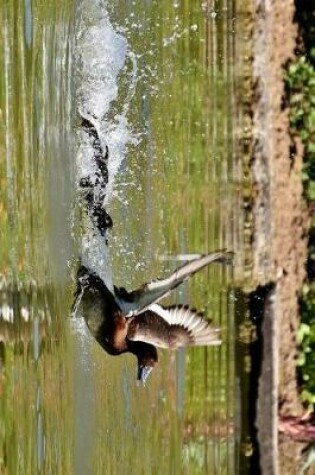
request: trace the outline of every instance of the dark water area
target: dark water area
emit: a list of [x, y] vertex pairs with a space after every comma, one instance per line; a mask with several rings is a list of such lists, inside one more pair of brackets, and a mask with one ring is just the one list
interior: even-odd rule
[[[242, 73], [242, 58], [238, 56], [242, 32], [242, 16], [233, 0], [217, 2], [105, 2], [100, 1], [54, 2], [7, 2], [1, 6], [0, 141], [1, 152], [0, 167], [0, 472], [6, 474], [62, 473], [91, 474], [117, 473], [224, 474], [249, 473], [249, 460], [255, 450], [250, 425], [246, 422], [250, 364], [251, 325], [246, 303], [237, 291], [243, 278], [243, 212], [241, 208], [243, 179], [237, 145], [240, 124], [237, 89]], [[123, 286], [130, 290], [153, 278], [167, 275], [192, 256], [224, 248], [235, 252], [234, 266], [213, 264], [182, 285], [166, 302], [195, 306], [222, 328], [222, 346], [182, 349], [175, 352], [159, 351], [160, 362], [144, 388], [136, 385], [136, 361], [133, 355], [108, 356], [90, 335], [80, 312], [69, 318], [79, 259], [99, 274], [108, 287]], [[93, 125], [104, 151], [108, 147], [106, 186], [93, 185], [99, 201], [113, 220], [113, 227], [104, 233], [97, 232], [94, 218], [87, 207], [81, 179], [87, 176], [95, 177], [95, 137], [88, 132], [85, 121]]]

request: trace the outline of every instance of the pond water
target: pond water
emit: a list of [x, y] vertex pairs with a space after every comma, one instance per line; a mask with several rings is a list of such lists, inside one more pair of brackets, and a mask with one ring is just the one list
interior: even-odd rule
[[[240, 209], [242, 182], [236, 143], [238, 116], [236, 87], [240, 76], [240, 59], [236, 57], [238, 36], [242, 28], [234, 0], [201, 2], [173, 1], [115, 1], [81, 0], [76, 6], [69, 0], [10, 2], [1, 5], [0, 90], [1, 137], [0, 186], [0, 357], [0, 472], [10, 474], [59, 473], [92, 474], [116, 473], [227, 474], [246, 473], [252, 447], [243, 418], [247, 377], [236, 361], [243, 358], [244, 348], [236, 356], [236, 322], [243, 319], [242, 311], [235, 311], [235, 288], [242, 276], [243, 217]], [[79, 258], [97, 271], [106, 282], [131, 289], [152, 278], [170, 273], [188, 256], [225, 248], [235, 251], [235, 268], [214, 264], [175, 291], [169, 302], [190, 303], [222, 327], [222, 346], [173, 352], [159, 351], [160, 362], [144, 388], [136, 385], [136, 362], [133, 356], [109, 357], [89, 334], [80, 312], [74, 319], [69, 318]], [[79, 183], [84, 175], [94, 173], [92, 140], [81, 125], [83, 116], [92, 122], [109, 152], [109, 180], [105, 192], [105, 206], [115, 225], [107, 233], [108, 246], [86, 214]]]

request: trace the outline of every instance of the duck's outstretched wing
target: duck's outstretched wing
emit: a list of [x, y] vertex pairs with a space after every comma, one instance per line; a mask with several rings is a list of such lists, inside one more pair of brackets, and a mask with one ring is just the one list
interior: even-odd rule
[[198, 312], [189, 308], [188, 306], [179, 306], [163, 307], [158, 304], [154, 304], [145, 312], [136, 316], [131, 320], [127, 335], [128, 340], [145, 342], [161, 348], [170, 348], [174, 349], [186, 346], [199, 346], [220, 345], [221, 341], [220, 336], [220, 329], [209, 322]]
[[124, 315], [129, 317], [143, 313], [152, 304], [157, 302], [183, 282], [188, 279], [194, 274], [203, 268], [214, 262], [231, 263], [233, 257], [232, 253], [222, 250], [206, 255], [202, 256], [191, 261], [179, 268], [170, 276], [164, 279], [161, 279], [145, 284], [141, 287], [131, 292], [127, 292], [124, 288], [115, 288], [115, 297]]

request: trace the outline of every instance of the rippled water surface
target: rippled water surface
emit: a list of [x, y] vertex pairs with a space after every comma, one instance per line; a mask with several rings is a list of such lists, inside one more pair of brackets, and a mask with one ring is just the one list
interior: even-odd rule
[[70, 83], [70, 22], [72, 6], [65, 2], [19, 2], [9, 1], [1, 3], [0, 12], [1, 37], [0, 110], [1, 119], [0, 140], [1, 153], [0, 164], [0, 283], [0, 345], [1, 349], [0, 376], [0, 416], [1, 420], [0, 445], [0, 472], [13, 474], [40, 473], [72, 473], [72, 456], [69, 444], [72, 438], [72, 418], [71, 375], [66, 319], [71, 296], [64, 291], [69, 284], [67, 260], [71, 257], [70, 229], [68, 219], [71, 200], [70, 185], [70, 112], [71, 106]]
[[[205, 474], [241, 474], [244, 449], [240, 433], [240, 395], [235, 365], [235, 321], [233, 268], [214, 264], [181, 287], [169, 301], [194, 305], [222, 327], [222, 346], [159, 353], [159, 365], [144, 388], [136, 385], [136, 362], [133, 356], [110, 357], [92, 339], [79, 312], [74, 320], [69, 318], [75, 273], [79, 257], [98, 272], [110, 287], [113, 282], [128, 289], [173, 270], [189, 255], [208, 252], [221, 248], [241, 251], [241, 215], [238, 195], [241, 184], [235, 146], [237, 64], [235, 52], [237, 18], [234, 2], [109, 1], [82, 0], [77, 3], [52, 1], [46, 3], [6, 1], [1, 7], [0, 138], [0, 257], [0, 419], [0, 472], [10, 474], [59, 473], [90, 474]], [[109, 150], [109, 180], [104, 203], [115, 224], [107, 234], [108, 247], [86, 214], [79, 185], [80, 178], [94, 172], [92, 140], [81, 126], [82, 117], [90, 119]]]

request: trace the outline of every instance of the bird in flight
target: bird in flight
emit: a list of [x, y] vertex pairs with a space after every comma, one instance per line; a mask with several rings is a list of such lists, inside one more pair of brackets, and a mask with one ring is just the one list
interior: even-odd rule
[[169, 277], [152, 281], [130, 292], [123, 288], [114, 287], [113, 291], [109, 290], [102, 279], [94, 272], [81, 265], [77, 275], [77, 286], [72, 307], [72, 315], [75, 315], [80, 305], [84, 318], [91, 333], [106, 352], [112, 355], [118, 355], [129, 352], [135, 355], [138, 361], [137, 379], [144, 384], [149, 374], [159, 360], [156, 347], [170, 349], [175, 349], [186, 346], [198, 346], [221, 345], [220, 329], [204, 318], [202, 314], [186, 305], [163, 306], [158, 302], [178, 286], [204, 267], [214, 262], [231, 263], [233, 254], [224, 250], [201, 256], [192, 260], [176, 270]]

